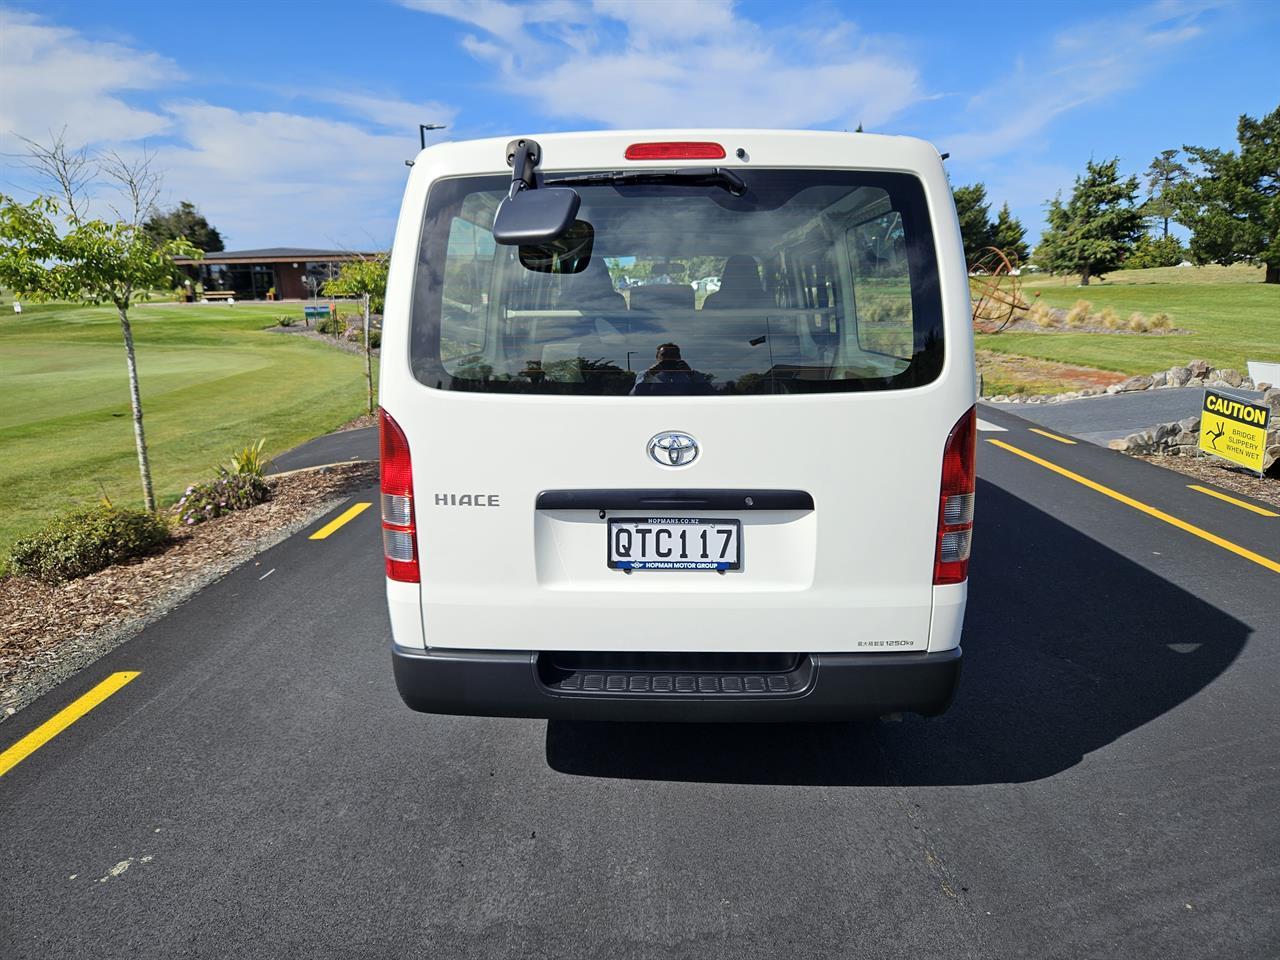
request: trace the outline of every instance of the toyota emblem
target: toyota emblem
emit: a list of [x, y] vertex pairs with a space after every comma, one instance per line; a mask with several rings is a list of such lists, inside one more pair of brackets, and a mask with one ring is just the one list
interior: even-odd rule
[[665, 432], [656, 435], [649, 441], [647, 449], [650, 457], [658, 464], [667, 467], [678, 467], [690, 465], [699, 455], [699, 446], [696, 440], [690, 435], [678, 432]]

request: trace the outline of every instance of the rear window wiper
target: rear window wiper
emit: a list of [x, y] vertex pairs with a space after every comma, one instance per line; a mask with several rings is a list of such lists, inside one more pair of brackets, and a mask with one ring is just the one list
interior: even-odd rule
[[733, 171], [717, 167], [700, 167], [671, 170], [614, 171], [543, 180], [546, 186], [585, 186], [592, 185], [661, 184], [685, 186], [719, 186], [735, 196], [742, 196], [747, 190], [747, 183]]

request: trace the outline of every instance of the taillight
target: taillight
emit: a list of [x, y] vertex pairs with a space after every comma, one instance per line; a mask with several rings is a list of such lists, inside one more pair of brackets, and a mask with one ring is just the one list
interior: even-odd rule
[[386, 575], [392, 580], [416, 583], [420, 580], [414, 520], [412, 474], [409, 445], [403, 431], [390, 415], [379, 408], [380, 445], [380, 481], [382, 524]]
[[626, 148], [625, 158], [629, 160], [715, 159], [722, 159], [726, 157], [726, 151], [721, 144], [713, 142], [685, 142], [652, 142], [631, 144]]
[[966, 579], [973, 529], [975, 477], [976, 410], [972, 406], [953, 427], [947, 439], [944, 450], [935, 560], [934, 583], [939, 585], [960, 583]]

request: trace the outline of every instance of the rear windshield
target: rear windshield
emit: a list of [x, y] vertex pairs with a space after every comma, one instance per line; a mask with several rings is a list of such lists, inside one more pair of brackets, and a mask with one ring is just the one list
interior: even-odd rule
[[585, 269], [575, 274], [542, 273], [522, 266], [517, 248], [495, 244], [491, 231], [495, 210], [510, 186], [506, 177], [457, 178], [436, 182], [428, 199], [414, 292], [410, 363], [418, 380], [433, 388], [505, 393], [649, 396], [828, 392], [912, 387], [935, 380], [943, 363], [943, 326], [934, 245], [921, 183], [908, 174], [815, 170], [734, 170], [747, 184], [741, 197], [718, 185], [596, 183], [576, 187], [582, 198], [578, 217], [594, 227], [594, 247]]

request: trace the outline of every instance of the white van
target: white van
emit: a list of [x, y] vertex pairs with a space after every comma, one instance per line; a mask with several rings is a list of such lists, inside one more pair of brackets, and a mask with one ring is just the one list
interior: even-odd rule
[[[435, 713], [642, 720], [824, 720], [945, 711], [957, 686], [974, 501], [975, 375], [965, 263], [951, 192], [936, 148], [912, 138], [800, 131], [714, 130], [568, 133], [441, 144], [419, 153], [409, 178], [391, 259], [381, 356], [381, 501], [395, 680], [409, 707]], [[694, 288], [701, 277], [720, 277], [718, 291]]]

